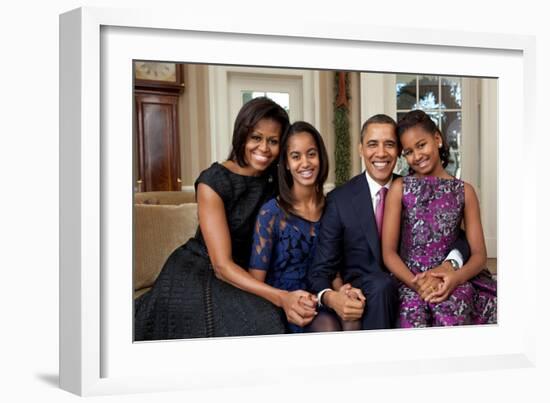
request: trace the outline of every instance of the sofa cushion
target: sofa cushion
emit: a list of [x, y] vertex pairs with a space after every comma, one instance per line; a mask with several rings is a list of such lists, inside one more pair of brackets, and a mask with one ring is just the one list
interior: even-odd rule
[[158, 205], [134, 204], [135, 223], [134, 234], [134, 291], [152, 286], [169, 255], [178, 247], [185, 243], [189, 238], [195, 235], [198, 223], [196, 202], [177, 205]]
[[169, 205], [177, 205], [185, 203], [195, 203], [195, 191], [156, 191], [154, 192], [139, 192], [134, 194], [134, 202], [138, 204]]

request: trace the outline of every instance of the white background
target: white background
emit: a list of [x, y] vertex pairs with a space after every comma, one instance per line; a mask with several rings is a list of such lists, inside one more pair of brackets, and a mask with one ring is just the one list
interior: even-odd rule
[[[127, 7], [152, 6], [150, 1], [77, 2], [73, 1], [40, 2], [35, 0], [4, 4], [0, 13], [1, 79], [0, 114], [2, 191], [0, 197], [0, 221], [3, 230], [0, 256], [3, 284], [0, 294], [0, 380], [2, 401], [76, 401], [76, 397], [58, 389], [58, 101], [58, 14], [83, 5]], [[336, 400], [379, 401], [407, 399], [411, 401], [461, 401], [465, 399], [493, 401], [547, 401], [550, 396], [550, 365], [548, 319], [550, 308], [543, 285], [549, 283], [548, 272], [550, 265], [542, 259], [542, 249], [547, 245], [542, 232], [549, 224], [545, 204], [548, 184], [545, 175], [540, 174], [537, 192], [539, 225], [532, 237], [539, 252], [539, 274], [532, 287], [538, 287], [540, 326], [538, 324], [537, 369], [459, 373], [449, 376], [421, 375], [406, 377], [351, 378], [344, 384], [307, 384], [289, 389], [283, 386], [178, 392], [149, 395], [98, 397], [90, 399], [104, 401], [291, 401], [313, 397], [323, 401]], [[302, 16], [329, 21], [348, 21], [379, 25], [527, 34], [536, 35], [538, 83], [537, 102], [537, 153], [528, 163], [518, 161], [518, 168], [528, 173], [545, 168], [550, 133], [546, 119], [550, 91], [545, 72], [550, 72], [550, 33], [544, 3], [528, 0], [509, 6], [500, 4], [488, 5], [478, 1], [462, 1], [448, 4], [438, 1], [385, 1], [372, 4], [340, 0], [331, 3], [284, 1], [217, 1], [186, 2], [181, 12], [210, 16], [217, 21], [242, 12], [255, 21], [278, 18], [282, 24], [299, 24]], [[176, 5], [183, 2], [156, 1], [155, 7]]]

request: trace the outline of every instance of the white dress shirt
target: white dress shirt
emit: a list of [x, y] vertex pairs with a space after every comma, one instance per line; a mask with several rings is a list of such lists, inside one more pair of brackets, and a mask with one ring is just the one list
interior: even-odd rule
[[369, 186], [373, 211], [376, 211], [376, 207], [379, 201], [380, 195], [378, 194], [379, 190], [383, 187], [385, 187], [389, 190], [391, 184], [393, 179], [393, 177], [391, 177], [389, 181], [385, 184], [383, 186], [379, 184], [373, 179], [370, 177], [367, 171], [365, 171], [365, 175]]

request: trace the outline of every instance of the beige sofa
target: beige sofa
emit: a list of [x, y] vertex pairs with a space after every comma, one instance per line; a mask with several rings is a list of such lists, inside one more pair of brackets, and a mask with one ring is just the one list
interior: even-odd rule
[[194, 236], [198, 225], [197, 208], [194, 192], [144, 192], [134, 194], [134, 274], [133, 278], [134, 298], [136, 298], [149, 290], [155, 281], [168, 256], [178, 247], [186, 242], [190, 237]]

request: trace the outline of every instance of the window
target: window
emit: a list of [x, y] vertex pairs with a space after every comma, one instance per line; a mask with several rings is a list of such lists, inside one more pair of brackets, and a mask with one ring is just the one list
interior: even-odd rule
[[286, 92], [267, 92], [255, 91], [241, 90], [242, 100], [243, 105], [252, 99], [264, 96], [271, 99], [282, 107], [286, 112], [290, 114], [290, 94]]
[[[395, 87], [397, 120], [411, 110], [420, 109], [426, 112], [436, 124], [446, 139], [450, 149], [450, 161], [446, 169], [450, 174], [458, 178], [462, 176], [462, 114], [462, 78], [416, 75], [396, 75]], [[404, 159], [400, 159], [398, 169], [401, 174], [407, 174], [408, 167]]]
[[243, 104], [256, 97], [265, 96], [273, 100], [286, 110], [292, 121], [303, 119], [303, 109], [302, 78], [295, 76], [288, 76], [269, 74], [265, 73], [261, 70], [251, 70], [248, 72], [229, 73], [228, 78], [229, 119], [232, 123]]
[[258, 96], [266, 95], [282, 106], [288, 112], [290, 121], [305, 120], [311, 122], [317, 122], [317, 116], [315, 106], [315, 97], [314, 72], [309, 70], [252, 67], [240, 66], [217, 66], [211, 65], [208, 70], [210, 130], [211, 161], [218, 161], [226, 158], [231, 147], [231, 140], [234, 122], [238, 112], [244, 103], [248, 100]]
[[[492, 78], [458, 77], [414, 74], [373, 73], [365, 72], [360, 74], [361, 89], [361, 122], [378, 113], [383, 113], [398, 119], [412, 109], [422, 109], [431, 116], [446, 137], [451, 148], [451, 157], [453, 161], [448, 167], [448, 171], [473, 186], [480, 201], [481, 213], [488, 256], [495, 257], [497, 249], [496, 236], [496, 226], [497, 168], [497, 135], [498, 81]], [[404, 159], [400, 157], [395, 172], [404, 175], [408, 174], [408, 167]]]

